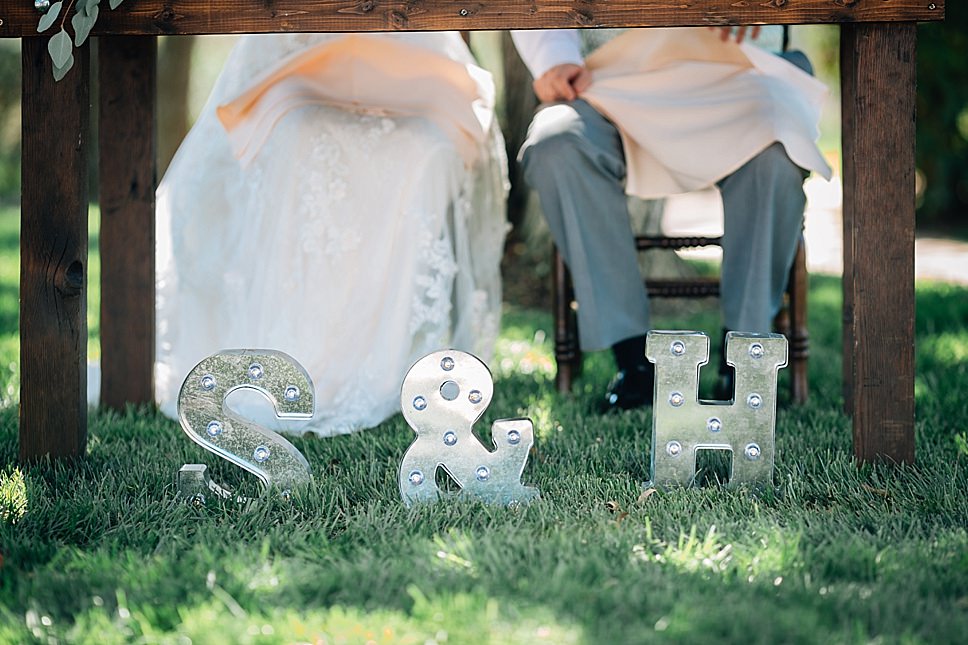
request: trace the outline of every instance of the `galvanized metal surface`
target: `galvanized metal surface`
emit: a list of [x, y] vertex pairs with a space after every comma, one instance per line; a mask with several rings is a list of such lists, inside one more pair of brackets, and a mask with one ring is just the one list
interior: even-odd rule
[[[295, 359], [282, 352], [271, 350], [226, 350], [204, 359], [187, 376], [179, 393], [178, 410], [181, 426], [190, 439], [212, 453], [255, 475], [265, 488], [277, 487], [286, 497], [294, 487], [303, 486], [311, 481], [311, 469], [305, 457], [285, 438], [238, 415], [225, 404], [226, 398], [237, 389], [249, 389], [260, 393], [270, 401], [279, 419], [310, 419], [314, 410], [314, 387], [308, 374]], [[194, 464], [183, 467], [178, 476], [179, 494], [191, 498], [213, 494], [225, 498], [233, 498], [233, 493], [211, 481], [203, 465]]]
[[207, 466], [203, 464], [184, 464], [176, 476], [176, 490], [178, 496], [195, 505], [202, 506], [206, 504], [208, 500], [215, 498], [233, 500], [240, 504], [247, 504], [253, 500], [234, 494], [211, 479], [208, 473]]
[[472, 428], [492, 400], [493, 381], [488, 367], [475, 356], [455, 350], [433, 352], [416, 362], [405, 376], [401, 390], [401, 407], [405, 418], [417, 436], [405, 454], [399, 470], [399, 487], [404, 502], [409, 506], [416, 502], [433, 502], [453, 494], [440, 490], [436, 482], [437, 468], [443, 469], [462, 489], [455, 495], [503, 505], [528, 502], [539, 495], [538, 489], [522, 485], [521, 477], [534, 441], [533, 423], [527, 419], [498, 420], [492, 424], [491, 434], [496, 450], [492, 453], [473, 435]]
[[744, 484], [771, 485], [774, 465], [774, 433], [776, 417], [777, 371], [787, 365], [787, 339], [779, 334], [727, 333], [727, 364], [735, 368], [735, 396], [732, 402], [700, 401], [698, 394], [699, 368], [709, 360], [709, 337], [699, 332], [653, 331], [648, 333], [646, 355], [656, 366], [651, 459], [651, 481], [646, 484], [664, 487], [692, 485], [695, 479], [698, 450], [726, 450], [732, 453], [732, 467], [728, 486]]

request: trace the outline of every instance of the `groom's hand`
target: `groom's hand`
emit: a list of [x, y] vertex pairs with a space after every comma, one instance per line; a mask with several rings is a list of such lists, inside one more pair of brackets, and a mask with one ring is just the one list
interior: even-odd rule
[[540, 77], [534, 81], [533, 86], [536, 95], [542, 103], [573, 100], [591, 84], [592, 77], [587, 68], [581, 65], [569, 64], [560, 64], [551, 68]]

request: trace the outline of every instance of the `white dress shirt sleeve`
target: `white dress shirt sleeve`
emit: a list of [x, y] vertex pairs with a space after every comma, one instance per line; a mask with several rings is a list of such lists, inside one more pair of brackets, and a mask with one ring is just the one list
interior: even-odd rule
[[511, 31], [512, 39], [518, 52], [534, 78], [537, 79], [554, 66], [567, 63], [579, 65], [584, 65], [584, 59], [581, 53], [581, 40], [577, 29], [553, 29], [545, 30]]

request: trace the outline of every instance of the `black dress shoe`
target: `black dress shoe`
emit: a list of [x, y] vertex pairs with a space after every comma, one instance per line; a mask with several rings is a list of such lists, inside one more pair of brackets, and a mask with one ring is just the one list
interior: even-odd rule
[[620, 410], [628, 410], [652, 405], [654, 393], [655, 367], [651, 362], [628, 369], [619, 371], [608, 386], [603, 407], [605, 411]]

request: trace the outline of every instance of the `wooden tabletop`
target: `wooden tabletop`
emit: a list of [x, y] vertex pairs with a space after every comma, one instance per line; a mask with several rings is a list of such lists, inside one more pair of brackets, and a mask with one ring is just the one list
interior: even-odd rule
[[[752, 24], [796, 24], [925, 21], [943, 19], [944, 0], [766, 0], [746, 2], [731, 0], [508, 0], [339, 0], [308, 2], [304, 0], [128, 0], [114, 11], [103, 5], [93, 35], [154, 34], [224, 34], [229, 33], [430, 30], [481, 30], [592, 27], [710, 26]], [[31, 0], [1, 0], [0, 5], [0, 37], [23, 37], [35, 34], [39, 16]]]

